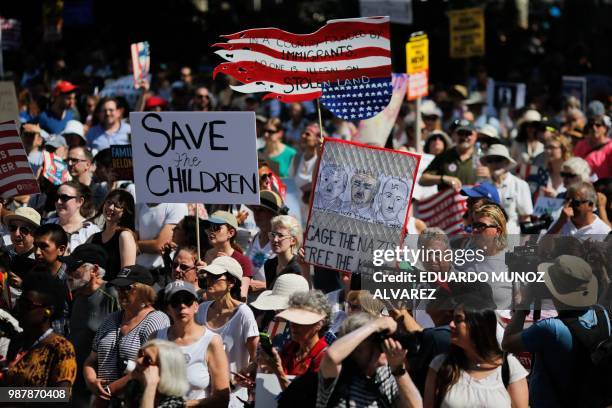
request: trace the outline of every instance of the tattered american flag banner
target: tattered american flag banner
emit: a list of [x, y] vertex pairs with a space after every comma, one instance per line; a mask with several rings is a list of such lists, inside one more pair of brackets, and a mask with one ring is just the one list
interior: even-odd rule
[[0, 122], [0, 196], [3, 198], [8, 198], [20, 195], [35, 194], [39, 193], [38, 184], [31, 168], [21, 139], [14, 121]]
[[226, 74], [240, 81], [243, 85], [231, 86], [235, 91], [246, 93], [266, 92], [264, 99], [275, 98], [283, 102], [298, 102], [320, 98], [323, 104], [337, 116], [349, 120], [364, 119], [374, 116], [388, 105], [392, 92], [389, 17], [366, 17], [350, 19], [331, 20], [322, 28], [311, 34], [294, 34], [275, 28], [252, 29], [225, 36], [227, 42], [212, 45], [221, 49], [215, 52], [228, 62], [221, 63], [215, 69], [213, 75]]
[[145, 41], [146, 42], [142, 42], [131, 44], [131, 51], [133, 71], [134, 82], [134, 86], [137, 87], [141, 80], [147, 79], [150, 68], [150, 52], [149, 43]]
[[448, 188], [437, 193], [425, 199], [415, 203], [415, 209], [414, 216], [420, 219], [426, 223], [428, 227], [438, 227], [444, 230], [448, 234], [456, 234], [462, 232], [463, 220], [463, 216], [467, 208], [467, 197], [460, 194], [453, 189]]

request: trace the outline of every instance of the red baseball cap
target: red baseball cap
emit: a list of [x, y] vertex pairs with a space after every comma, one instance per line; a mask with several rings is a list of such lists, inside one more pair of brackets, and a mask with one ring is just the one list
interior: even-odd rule
[[58, 95], [71, 93], [77, 90], [78, 86], [75, 85], [68, 81], [60, 80], [56, 85], [54, 89], [54, 95]]
[[150, 109], [160, 106], [158, 107], [163, 107], [167, 106], [167, 102], [164, 98], [157, 96], [152, 96], [146, 100], [145, 105], [145, 109]]

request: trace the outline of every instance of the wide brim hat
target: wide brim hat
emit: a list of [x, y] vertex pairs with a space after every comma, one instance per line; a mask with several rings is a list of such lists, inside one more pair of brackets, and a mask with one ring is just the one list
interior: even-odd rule
[[481, 160], [486, 160], [487, 157], [496, 156], [505, 158], [509, 161], [508, 168], [513, 167], [517, 165], [517, 163], [510, 155], [507, 147], [501, 144], [492, 144], [489, 148], [483, 156], [482, 156]]
[[19, 207], [12, 213], [7, 215], [3, 217], [4, 223], [8, 225], [12, 221], [21, 221], [29, 224], [35, 227], [40, 227], [41, 216], [36, 210], [30, 207]]
[[292, 294], [298, 292], [305, 292], [309, 290], [308, 281], [301, 275], [289, 273], [290, 274], [284, 274], [278, 277], [275, 282], [272, 290], [267, 290], [261, 293], [254, 302], [251, 303], [252, 306], [260, 310], [283, 310], [289, 308], [289, 299]]
[[557, 258], [554, 263], [542, 263], [538, 265], [538, 272], [545, 272], [544, 277], [544, 282], [553, 297], [562, 303], [571, 307], [584, 308], [589, 307], [597, 303], [598, 289], [598, 282], [588, 263], [580, 258], [568, 255], [562, 255]]
[[284, 205], [282, 198], [276, 193], [272, 191], [268, 190], [260, 191], [260, 204], [256, 205], [247, 205], [247, 207], [253, 210], [258, 207], [264, 208], [270, 211], [276, 215], [280, 213]]
[[294, 308], [290, 308], [281, 312], [276, 315], [277, 318], [281, 318], [290, 322], [295, 323], [301, 325], [310, 325], [315, 324], [326, 318], [323, 314], [317, 313], [309, 310], [303, 309]]
[[214, 259], [210, 264], [203, 268], [203, 270], [214, 275], [221, 275], [227, 273], [239, 280], [241, 280], [243, 276], [243, 271], [241, 266], [239, 262], [233, 258], [228, 256], [221, 256]]

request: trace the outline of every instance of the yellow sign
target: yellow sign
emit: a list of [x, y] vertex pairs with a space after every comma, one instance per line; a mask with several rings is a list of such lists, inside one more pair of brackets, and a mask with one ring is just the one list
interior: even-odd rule
[[406, 44], [406, 59], [407, 73], [411, 75], [428, 70], [428, 39], [427, 35], [422, 35], [418, 36], [412, 37]]
[[485, 56], [485, 41], [484, 12], [483, 8], [472, 8], [459, 10], [449, 11], [450, 35], [450, 58], [466, 58], [474, 56]]

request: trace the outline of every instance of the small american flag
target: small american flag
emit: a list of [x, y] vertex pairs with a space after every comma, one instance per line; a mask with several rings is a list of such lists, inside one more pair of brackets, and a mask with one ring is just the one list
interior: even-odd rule
[[132, 62], [133, 70], [134, 82], [136, 88], [140, 82], [148, 77], [150, 66], [150, 52], [149, 43], [145, 41], [146, 42], [142, 42], [131, 44], [131, 50]]
[[36, 194], [40, 192], [36, 179], [31, 168], [21, 139], [14, 121], [0, 122], [0, 196], [3, 198], [8, 198], [20, 195]]
[[420, 219], [426, 223], [428, 227], [438, 227], [442, 229], [449, 235], [461, 233], [463, 222], [463, 216], [467, 208], [467, 197], [462, 195], [453, 189], [448, 188], [439, 192], [432, 196], [416, 203], [414, 216]]
[[392, 92], [390, 37], [388, 17], [365, 17], [352, 19], [330, 20], [325, 26], [313, 33], [300, 35], [274, 28], [252, 29], [224, 36], [229, 41], [212, 45], [223, 49], [215, 52], [227, 61], [218, 65], [212, 74], [225, 73], [244, 84], [231, 87], [236, 91], [246, 93], [266, 92], [264, 99], [277, 99], [283, 102], [298, 102], [321, 98], [323, 104], [337, 116], [348, 120], [364, 119], [376, 115], [388, 105]]

